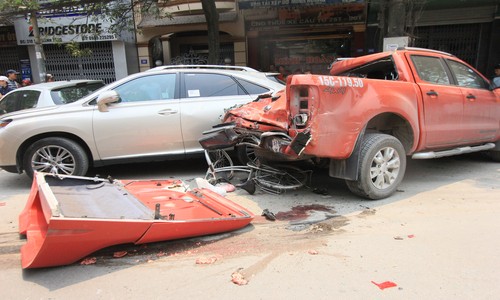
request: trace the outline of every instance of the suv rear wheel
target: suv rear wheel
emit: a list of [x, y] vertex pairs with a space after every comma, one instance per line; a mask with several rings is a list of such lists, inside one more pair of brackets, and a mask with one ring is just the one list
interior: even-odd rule
[[34, 173], [34, 171], [67, 175], [72, 175], [81, 176], [85, 175], [88, 169], [89, 163], [87, 155], [80, 145], [70, 139], [55, 137], [48, 138], [45, 138], [35, 142], [28, 148], [23, 159], [23, 167], [27, 175], [32, 178]]
[[393, 194], [403, 179], [406, 167], [406, 156], [404, 148], [399, 140], [390, 135], [384, 134], [366, 134], [361, 145], [360, 162], [358, 171], [359, 177], [357, 181], [346, 181], [348, 188], [355, 194], [373, 200], [385, 198]]

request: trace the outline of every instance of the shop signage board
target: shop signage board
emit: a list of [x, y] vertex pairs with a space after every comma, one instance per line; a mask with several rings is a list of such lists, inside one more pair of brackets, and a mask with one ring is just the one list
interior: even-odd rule
[[364, 3], [366, 0], [239, 0], [239, 9], [246, 9], [269, 8], [283, 7], [298, 6], [325, 5], [336, 4], [341, 4]]
[[366, 18], [365, 13], [365, 4], [352, 4], [350, 5], [331, 5], [298, 9], [292, 9], [278, 8], [278, 18], [269, 19], [251, 20], [246, 22], [246, 26], [249, 31], [274, 31], [281, 28], [302, 27], [311, 27], [328, 25], [333, 24], [363, 24]]
[[[73, 42], [81, 42], [112, 41], [118, 39], [117, 35], [108, 31], [112, 24], [102, 16], [98, 15], [87, 15], [85, 7], [86, 3], [81, 5], [72, 6], [60, 9], [42, 9], [37, 13], [38, 25], [41, 39], [43, 44], [51, 44]], [[33, 27], [28, 18], [17, 18], [14, 22], [18, 45], [30, 45], [34, 44], [34, 40]], [[42, 8], [44, 3], [49, 2], [41, 0]]]

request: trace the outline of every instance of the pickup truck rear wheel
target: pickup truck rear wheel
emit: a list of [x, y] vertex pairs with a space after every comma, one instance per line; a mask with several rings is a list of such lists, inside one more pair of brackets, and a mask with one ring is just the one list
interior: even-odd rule
[[28, 148], [23, 159], [23, 166], [24, 170], [29, 177], [32, 178], [35, 171], [65, 175], [72, 175], [81, 176], [86, 174], [89, 164], [88, 156], [79, 144], [69, 139], [56, 137], [49, 137], [37, 141], [30, 146]]
[[359, 177], [357, 181], [346, 181], [348, 188], [355, 194], [373, 200], [385, 198], [394, 193], [402, 180], [406, 169], [406, 156], [404, 148], [399, 140], [390, 135], [384, 134], [366, 134], [361, 144], [360, 163], [358, 167]]

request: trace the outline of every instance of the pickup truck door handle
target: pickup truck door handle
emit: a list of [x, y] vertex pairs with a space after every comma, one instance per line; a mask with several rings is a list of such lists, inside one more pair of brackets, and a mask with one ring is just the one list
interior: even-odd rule
[[465, 97], [470, 101], [475, 101], [476, 97], [472, 94], [469, 94]]
[[169, 109], [166, 109], [158, 111], [158, 114], [163, 115], [170, 115], [178, 113], [178, 111], [176, 110]]
[[426, 94], [430, 96], [438, 96], [438, 93], [433, 90], [431, 90], [426, 93]]

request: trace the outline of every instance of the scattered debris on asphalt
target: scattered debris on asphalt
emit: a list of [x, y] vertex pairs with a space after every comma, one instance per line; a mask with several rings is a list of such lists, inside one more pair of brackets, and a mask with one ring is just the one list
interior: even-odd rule
[[211, 264], [215, 263], [218, 259], [217, 257], [202, 257], [197, 259], [196, 260], [195, 264]]
[[377, 283], [373, 281], [370, 281], [377, 286], [382, 290], [383, 290], [387, 288], [397, 287], [396, 286], [398, 285], [395, 283], [390, 281], [386, 281], [381, 283]]
[[247, 285], [249, 281], [246, 279], [245, 279], [244, 275], [239, 272], [243, 269], [241, 268], [231, 274], [231, 281], [236, 284], [239, 285]]
[[276, 219], [276, 218], [275, 214], [271, 212], [267, 209], [264, 209], [261, 215], [264, 216], [265, 216], [266, 219], [271, 221], [275, 221]]
[[320, 253], [316, 250], [312, 249], [311, 248], [308, 252], [308, 254], [312, 255], [316, 255]]
[[126, 251], [117, 251], [113, 253], [113, 258], [121, 258], [127, 255], [129, 253]]
[[95, 264], [97, 260], [97, 258], [95, 257], [88, 257], [84, 259], [83, 259], [80, 264], [83, 265], [88, 265]]

